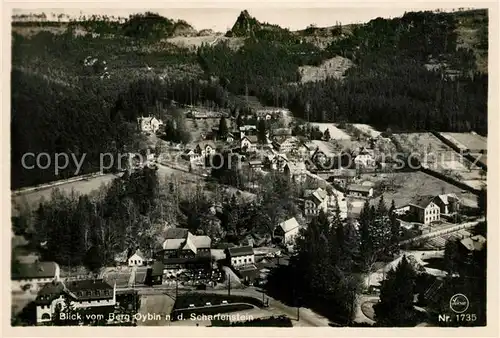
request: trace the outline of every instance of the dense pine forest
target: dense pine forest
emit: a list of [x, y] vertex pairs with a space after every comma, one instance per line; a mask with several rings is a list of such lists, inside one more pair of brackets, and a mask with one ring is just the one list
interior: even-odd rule
[[[243, 101], [235, 99], [240, 95], [256, 96], [262, 103], [290, 108], [296, 117], [313, 122], [350, 122], [369, 123], [382, 130], [403, 131], [431, 130], [487, 133], [487, 108], [488, 76], [483, 62], [487, 59], [487, 10], [451, 13], [433, 12], [406, 13], [403, 17], [392, 19], [376, 19], [362, 25], [351, 25], [348, 29], [337, 23], [329, 33], [331, 40], [325, 49], [305, 39], [317, 33], [312, 28], [296, 32], [260, 22], [243, 12], [227, 35], [244, 39], [241, 48], [234, 48], [231, 38], [193, 48], [182, 47], [170, 43], [167, 38], [193, 31], [188, 23], [163, 18], [153, 13], [139, 14], [122, 21], [93, 17], [67, 23], [48, 22], [31, 24], [50, 28], [65, 25], [66, 29], [61, 35], [46, 29], [28, 37], [18, 32], [30, 23], [13, 23], [12, 58], [12, 182], [13, 189], [58, 179], [51, 170], [24, 170], [20, 162], [23, 153], [44, 151], [51, 154], [63, 151], [87, 153], [86, 171], [94, 171], [96, 153], [125, 149], [134, 150], [133, 124], [137, 116], [150, 113], [172, 100], [189, 104], [204, 104], [229, 110], [234, 114], [248, 110]], [[335, 56], [351, 59], [354, 64], [341, 79], [328, 78], [322, 81], [302, 83], [299, 67], [307, 65], [316, 66]], [[476, 28], [475, 42], [467, 45], [459, 41], [460, 30]], [[61, 177], [71, 176], [74, 170], [68, 169]]]

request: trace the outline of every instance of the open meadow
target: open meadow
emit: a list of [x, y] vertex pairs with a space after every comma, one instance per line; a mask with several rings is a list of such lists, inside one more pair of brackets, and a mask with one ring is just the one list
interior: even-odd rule
[[380, 136], [381, 132], [377, 130], [371, 126], [367, 124], [352, 124], [354, 127], [363, 133], [368, 135], [371, 137], [375, 138], [379, 136]]
[[384, 199], [388, 205], [394, 200], [397, 208], [406, 205], [417, 195], [431, 195], [436, 196], [445, 193], [455, 193], [458, 197], [462, 199], [462, 204], [471, 207], [477, 206], [477, 201], [476, 196], [468, 192], [464, 192], [459, 188], [446, 182], [419, 171], [413, 172], [398, 173], [382, 174], [362, 174], [361, 183], [372, 182], [375, 186], [375, 190], [382, 190], [382, 194], [384, 195]]
[[467, 150], [474, 153], [487, 150], [487, 138], [483, 136], [473, 133], [441, 133], [441, 135], [456, 145], [460, 149]]
[[331, 138], [331, 139], [340, 140], [350, 140], [351, 136], [341, 129], [340, 129], [333, 123], [327, 123], [311, 122], [310, 124], [315, 127], [318, 127], [320, 131], [324, 133], [328, 128]]

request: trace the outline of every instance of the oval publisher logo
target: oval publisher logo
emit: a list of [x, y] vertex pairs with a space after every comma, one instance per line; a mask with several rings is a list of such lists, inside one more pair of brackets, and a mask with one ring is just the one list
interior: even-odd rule
[[469, 301], [467, 297], [465, 295], [461, 294], [456, 294], [451, 297], [449, 307], [450, 305], [450, 309], [456, 313], [462, 313], [466, 311], [468, 309], [469, 305]]

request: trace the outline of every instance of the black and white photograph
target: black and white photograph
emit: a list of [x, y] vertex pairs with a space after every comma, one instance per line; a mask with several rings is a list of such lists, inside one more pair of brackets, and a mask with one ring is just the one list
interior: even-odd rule
[[370, 7], [294, 8], [265, 7], [191, 8], [129, 8], [125, 2], [120, 8], [14, 8], [9, 15], [11, 60], [10, 79], [10, 281], [11, 327], [69, 326], [214, 327], [324, 327], [334, 336], [336, 328], [484, 327], [497, 324], [487, 311], [488, 302], [498, 302], [487, 294], [487, 279], [493, 275], [487, 263], [487, 237], [488, 76], [490, 9], [486, 7], [412, 7]]

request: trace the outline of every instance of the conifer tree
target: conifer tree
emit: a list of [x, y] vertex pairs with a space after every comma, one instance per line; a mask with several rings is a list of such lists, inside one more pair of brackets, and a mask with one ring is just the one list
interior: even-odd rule
[[397, 244], [399, 240], [400, 236], [401, 229], [399, 221], [397, 220], [397, 216], [395, 212], [395, 204], [394, 200], [392, 200], [390, 209], [389, 210], [389, 215], [391, 227], [391, 245], [393, 246], [393, 250], [397, 250]]
[[383, 194], [380, 198], [377, 209], [377, 212], [378, 216], [386, 216], [387, 214], [387, 207], [385, 204], [384, 196]]
[[413, 268], [404, 255], [395, 270], [389, 271], [385, 279], [382, 283], [380, 297], [380, 302], [374, 306], [375, 314], [375, 318], [378, 325], [392, 327], [403, 327], [414, 326], [416, 323], [416, 318], [415, 311], [413, 307], [414, 299], [414, 294], [416, 274]]
[[221, 139], [225, 139], [223, 138], [227, 137], [228, 132], [228, 128], [226, 120], [224, 116], [222, 116], [219, 123], [218, 136]]
[[329, 130], [330, 129], [326, 129], [323, 134], [323, 139], [326, 141], [330, 141], [331, 137]]
[[262, 120], [259, 120], [257, 127], [257, 132], [258, 142], [261, 144], [265, 144], [267, 141], [267, 135], [266, 137], [267, 132], [267, 128], [265, 120], [261, 119]]

